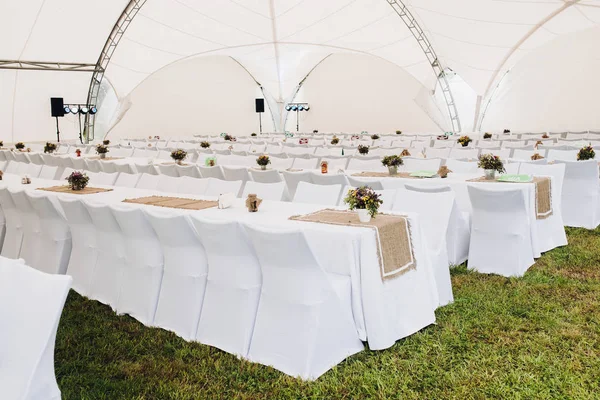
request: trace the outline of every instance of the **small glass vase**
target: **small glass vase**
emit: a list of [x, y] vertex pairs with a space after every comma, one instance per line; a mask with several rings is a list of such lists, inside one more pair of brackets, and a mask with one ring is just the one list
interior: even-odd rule
[[106, 157], [106, 153], [100, 153], [99, 156], [100, 159], [105, 159]]
[[398, 167], [396, 166], [388, 166], [389, 175], [393, 176], [398, 174]]
[[260, 169], [263, 171], [266, 171], [267, 167], [266, 165], [260, 165]]
[[495, 178], [496, 170], [492, 169], [485, 169], [484, 171], [485, 179], [488, 180], [494, 180]]
[[184, 165], [183, 164], [183, 160], [179, 159], [181, 160], [176, 160], [176, 164], [180, 166]]
[[371, 218], [371, 216], [368, 209], [358, 209], [357, 212], [359, 219], [361, 223], [366, 223], [370, 222]]

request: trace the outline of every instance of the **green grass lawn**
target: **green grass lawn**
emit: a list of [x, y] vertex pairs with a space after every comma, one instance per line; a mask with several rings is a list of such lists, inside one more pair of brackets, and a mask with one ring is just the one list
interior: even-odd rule
[[107, 307], [71, 292], [60, 323], [56, 344], [56, 375], [64, 399], [421, 399], [587, 399], [600, 399], [600, 231], [568, 229], [570, 246], [547, 253], [521, 279], [509, 279], [470, 272], [462, 265], [452, 271], [455, 303], [437, 311], [437, 323], [383, 351], [365, 351], [350, 358], [328, 372], [315, 382], [302, 382], [268, 367], [243, 361], [216, 349], [196, 343], [189, 343], [164, 330], [147, 328], [130, 317], [116, 315]]

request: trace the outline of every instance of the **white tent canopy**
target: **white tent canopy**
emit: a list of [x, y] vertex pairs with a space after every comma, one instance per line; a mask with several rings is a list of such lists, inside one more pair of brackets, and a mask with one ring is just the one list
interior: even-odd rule
[[[157, 72], [180, 61], [201, 56], [227, 56], [235, 59], [279, 106], [294, 97], [299, 83], [329, 55], [340, 53], [360, 54], [401, 67], [428, 91], [436, 89], [436, 79], [429, 62], [412, 33], [387, 0], [231, 0], [225, 1], [191, 0], [136, 0], [143, 5], [124, 34], [106, 70], [105, 77], [121, 101]], [[600, 0], [567, 1], [557, 0], [412, 0], [404, 2], [426, 34], [443, 66], [456, 72], [480, 100], [467, 99], [464, 103], [479, 105], [463, 121], [464, 129], [474, 129], [473, 115], [478, 116], [500, 79], [526, 55], [545, 45], [551, 45], [561, 36], [595, 27], [600, 21]], [[106, 0], [100, 3], [87, 0], [30, 0], [22, 2], [2, 0], [0, 4], [0, 33], [5, 39], [0, 44], [0, 60], [54, 62], [96, 63], [115, 23], [129, 2], [124, 0]], [[0, 129], [5, 140], [40, 140], [52, 137], [54, 122], [48, 115], [49, 96], [63, 96], [67, 102], [86, 102], [91, 73], [32, 71], [0, 69]], [[79, 128], [72, 117], [65, 128], [70, 136]], [[430, 120], [421, 129], [432, 129]]]

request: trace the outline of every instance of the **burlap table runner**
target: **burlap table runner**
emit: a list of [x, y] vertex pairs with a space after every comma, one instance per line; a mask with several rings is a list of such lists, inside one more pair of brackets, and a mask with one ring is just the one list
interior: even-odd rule
[[380, 273], [383, 281], [390, 280], [417, 268], [412, 245], [410, 227], [407, 217], [399, 215], [379, 214], [368, 223], [360, 223], [357, 212], [326, 209], [310, 214], [290, 217], [291, 220], [357, 227], [374, 229], [377, 237], [377, 255], [380, 267]]
[[81, 195], [88, 194], [94, 194], [112, 191], [114, 189], [107, 189], [90, 187], [88, 186], [81, 190], [74, 190], [69, 186], [54, 186], [52, 187], [38, 188], [37, 190], [49, 191], [52, 192], [65, 193]]
[[[535, 183], [536, 207], [536, 218], [539, 220], [546, 219], [553, 215], [552, 201], [551, 178], [547, 177], [533, 177], [533, 181], [528, 183]], [[493, 183], [491, 182], [506, 183], [522, 183], [520, 182], [507, 182], [495, 180], [490, 180], [483, 177], [469, 180], [469, 182], [486, 182]]]
[[98, 156], [91, 156], [93, 157], [88, 157], [89, 160], [99, 160], [106, 161], [119, 160], [125, 158], [123, 157], [109, 157], [101, 158]]
[[352, 174], [352, 176], [359, 177], [363, 177], [384, 178], [382, 177], [391, 178], [400, 178], [421, 179], [431, 179], [429, 178], [425, 178], [413, 176], [409, 175], [412, 173], [408, 172], [399, 172], [395, 175], [391, 175], [387, 172], [362, 172], [358, 173]]
[[147, 196], [149, 197], [144, 197], [132, 199], [126, 199], [122, 202], [129, 203], [140, 204], [172, 208], [192, 210], [201, 210], [218, 206], [218, 201], [211, 201], [183, 198], [160, 196]]

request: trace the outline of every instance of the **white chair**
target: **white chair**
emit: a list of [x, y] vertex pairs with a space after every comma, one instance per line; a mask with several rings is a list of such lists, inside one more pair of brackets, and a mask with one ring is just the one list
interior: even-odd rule
[[45, 194], [32, 191], [29, 193], [25, 193], [29, 200], [38, 217], [41, 231], [40, 235], [39, 246], [36, 250], [40, 256], [37, 263], [42, 271], [55, 274], [66, 274], [72, 247], [71, 232], [64, 215], [51, 200], [49, 196]]
[[277, 201], [282, 201], [286, 188], [285, 182], [271, 183], [262, 183], [250, 181], [245, 185], [242, 195], [242, 199], [246, 199], [249, 194], [256, 194], [260, 198], [264, 200]]
[[574, 161], [573, 162], [563, 161], [556, 161], [565, 165], [565, 174], [561, 199], [562, 203], [562, 214], [565, 226], [576, 227], [581, 227], [589, 229], [595, 229], [600, 223], [600, 191], [598, 183], [599, 179], [599, 174], [598, 165], [596, 160]]
[[90, 297], [110, 306], [116, 311], [121, 289], [123, 272], [125, 269], [125, 239], [120, 227], [110, 210], [109, 206], [91, 203], [88, 201], [81, 201], [91, 218], [96, 234], [97, 260], [94, 275], [91, 281], [91, 292]]
[[87, 170], [93, 172], [101, 172], [102, 170], [102, 162], [99, 160], [87, 160], [86, 163], [87, 164], [86, 167]]
[[548, 161], [554, 161], [558, 160], [563, 161], [577, 161], [578, 150], [557, 150], [552, 148], [548, 150], [547, 157]]
[[536, 153], [543, 157], [547, 156], [546, 155], [546, 150], [542, 149], [537, 150], [533, 149], [534, 150], [526, 149], [521, 149], [515, 148], [513, 151], [512, 158], [518, 160], [522, 160], [527, 161], [531, 160], [531, 157]]
[[419, 219], [422, 231], [427, 239], [427, 243], [436, 281], [440, 307], [453, 302], [452, 284], [450, 276], [447, 240], [451, 214], [455, 203], [455, 196], [453, 192], [419, 192], [411, 190], [398, 189], [392, 209], [396, 212], [411, 212], [419, 214]]
[[119, 174], [118, 172], [112, 173], [99, 172], [95, 175], [93, 183], [90, 178], [91, 183], [95, 185], [114, 186]]
[[388, 171], [387, 167], [383, 166], [380, 158], [374, 159], [362, 159], [358, 157], [353, 157], [349, 160], [347, 169], [353, 171], [367, 171], [384, 172]]
[[224, 166], [222, 167], [224, 175], [226, 181], [242, 181], [242, 186], [240, 189], [240, 193], [236, 193], [236, 195], [240, 196], [244, 185], [249, 181], [253, 180], [252, 179], [248, 171], [248, 168], [244, 167], [230, 167]]
[[292, 168], [292, 167], [294, 160], [293, 158], [285, 158], [275, 157], [271, 154], [270, 161], [271, 159], [271, 163], [270, 165], [273, 169], [282, 171], [285, 170]]
[[73, 158], [71, 159], [72, 167], [73, 168], [76, 170], [80, 170], [82, 171], [87, 169], [86, 161], [85, 159], [80, 157], [81, 158]]
[[[100, 170], [101, 172], [110, 173], [114, 173], [119, 172], [117, 169], [117, 165], [115, 162], [111, 161], [101, 161], [103, 162], [98, 161]], [[89, 165], [89, 160], [88, 163]]]
[[199, 166], [198, 168], [201, 176], [203, 178], [213, 178], [217, 179], [224, 180], [224, 176], [222, 168], [220, 166], [208, 167]]
[[139, 189], [154, 190], [160, 190], [158, 186], [159, 186], [160, 176], [146, 173], [142, 173], [135, 187]]
[[203, 178], [194, 178], [187, 176], [185, 176], [178, 179], [179, 185], [177, 189], [177, 193], [188, 194], [201, 195], [205, 195], [209, 184], [212, 178], [201, 179]]
[[178, 176], [183, 177], [201, 178], [201, 176], [197, 166], [195, 165], [183, 166], [175, 165], [175, 168], [178, 174]]
[[457, 173], [473, 174], [478, 172], [478, 163], [470, 161], [460, 161], [456, 159], [450, 159], [452, 158], [446, 160], [446, 165], [452, 172]]
[[45, 274], [28, 267], [19, 262], [2, 259], [0, 263], [0, 292], [2, 296], [2, 305], [0, 305], [0, 319], [2, 323], [0, 334], [0, 389], [2, 399], [61, 399], [61, 393], [57, 384], [54, 369], [54, 355], [56, 335], [60, 318], [72, 281], [70, 277]]
[[303, 172], [298, 172], [282, 171], [281, 173], [286, 183], [289, 199], [292, 199], [294, 196], [299, 182], [305, 182], [312, 183], [312, 178], [313, 174], [309, 171]]
[[60, 196], [58, 199], [64, 212], [71, 233], [72, 243], [72, 247], [67, 269], [67, 274], [73, 277], [73, 289], [83, 296], [91, 297], [92, 280], [94, 276], [97, 260], [96, 230], [93, 224], [91, 217], [83, 204], [79, 199], [68, 196]]
[[13, 174], [18, 174], [19, 172], [19, 168], [22, 163], [15, 161], [9, 161], [4, 172], [6, 173]]
[[25, 174], [32, 178], [38, 178], [40, 174], [42, 169], [42, 165], [32, 163], [28, 163], [26, 169]]
[[359, 339], [357, 330], [353, 320], [350, 301], [343, 302], [336, 293], [331, 280], [317, 260], [301, 231], [273, 231], [251, 227], [246, 227], [260, 264], [263, 281], [253, 334], [248, 357], [252, 361], [271, 366], [287, 374], [305, 379], [316, 379], [344, 359], [363, 350], [363, 344]]
[[41, 179], [54, 180], [56, 176], [59, 167], [55, 166], [43, 165], [39, 175], [38, 177]]
[[[259, 264], [245, 231], [238, 222], [219, 222], [201, 219], [192, 215], [191, 220], [206, 252], [208, 263], [208, 276], [204, 300], [196, 337], [199, 342], [213, 346], [246, 359], [253, 336], [254, 325], [260, 294], [262, 279]], [[235, 242], [235, 247], [229, 244]]]
[[228, 181], [212, 178], [211, 178], [206, 189], [205, 194], [207, 196], [217, 196], [228, 193], [233, 193], [237, 197], [239, 194], [242, 187], [242, 181]]
[[304, 182], [299, 182], [294, 195], [292, 202], [297, 203], [317, 204], [327, 206], [336, 206], [340, 197], [341, 189], [347, 185], [342, 186], [341, 184], [331, 185], [321, 185]]
[[562, 201], [563, 185], [565, 173], [565, 164], [541, 165], [522, 162], [519, 173], [536, 176], [545, 176], [552, 177], [551, 187], [552, 205], [553, 214], [545, 219], [540, 219], [536, 220], [538, 231], [542, 233], [539, 238], [540, 251], [545, 252], [558, 247], [567, 245], [567, 239], [562, 214]]
[[164, 267], [164, 260], [159, 241], [154, 230], [148, 221], [141, 207], [133, 206], [126, 206], [122, 204], [115, 204], [109, 207], [121, 229], [125, 243], [126, 262], [122, 277], [122, 285], [116, 311], [121, 314], [125, 313], [130, 315], [145, 325], [153, 326]]
[[439, 158], [443, 159], [451, 157], [450, 156], [451, 148], [427, 148], [425, 153], [428, 159], [429, 158]]
[[168, 193], [178, 193], [182, 185], [183, 180], [179, 177], [175, 177], [167, 175], [159, 175], [157, 190]]
[[400, 170], [408, 172], [423, 171], [432, 171], [437, 172], [441, 165], [443, 159], [435, 158], [422, 159], [411, 157], [403, 157], [404, 165], [399, 168]]
[[196, 234], [189, 220], [185, 215], [147, 210], [146, 215], [158, 238], [164, 257], [164, 269], [155, 317], [154, 325], [172, 331], [187, 340], [195, 339], [205, 293], [208, 265], [205, 251]]
[[293, 163], [291, 168], [294, 169], [306, 170], [310, 170], [318, 168], [319, 163], [319, 159], [311, 157], [312, 158], [294, 158]]
[[5, 227], [6, 229], [1, 252], [1, 256], [12, 259], [18, 259], [20, 255], [23, 238], [23, 221], [8, 189], [6, 188], [0, 188], [0, 205], [5, 218]]
[[351, 176], [347, 176], [348, 182], [349, 182], [349, 186], [353, 187], [358, 188], [358, 187], [367, 186], [374, 190], [382, 190], [384, 189], [382, 184], [380, 180], [370, 180], [358, 179]]
[[119, 174], [114, 184], [114, 186], [118, 187], [122, 187], [135, 188], [141, 176], [140, 174], [119, 173]]
[[136, 173], [133, 168], [130, 164], [121, 164], [115, 163], [115, 167], [116, 171], [122, 174], [134, 174]]
[[157, 167], [160, 174], [172, 177], [178, 177], [179, 175], [177, 168], [175, 164], [171, 164], [167, 165], [163, 164], [159, 164]]
[[154, 165], [150, 164], [135, 164], [134, 167], [136, 172], [142, 174], [154, 175], [158, 175], [158, 171]]
[[492, 273], [508, 277], [513, 276], [522, 276], [534, 262], [529, 217], [523, 189], [484, 189], [477, 185], [485, 185], [485, 183], [468, 185], [468, 191], [473, 210], [472, 214], [471, 239], [469, 248], [468, 267], [482, 273]]
[[253, 181], [263, 183], [275, 183], [283, 181], [282, 175], [279, 171], [275, 170], [267, 170], [265, 171], [252, 169], [249, 171]]
[[324, 157], [320, 159], [320, 163], [327, 160], [328, 166], [328, 170], [333, 173], [334, 173], [340, 170], [346, 170], [350, 159], [350, 157], [346, 156], [335, 157], [331, 156], [329, 157]]
[[450, 154], [448, 158], [452, 159], [471, 160], [475, 160], [478, 158], [480, 150], [475, 148], [469, 148], [465, 149], [461, 148], [452, 148], [450, 152]]
[[519, 172], [521, 164], [520, 162], [509, 161], [509, 162], [504, 163], [505, 173], [508, 174], [519, 174]]
[[25, 194], [25, 190], [12, 190], [8, 189], [18, 212], [22, 225], [23, 237], [19, 257], [25, 260], [26, 264], [41, 271], [49, 273], [55, 273], [52, 271], [45, 271], [41, 265], [41, 260], [44, 255], [39, 252], [41, 241], [41, 230], [40, 221], [28, 198]]

